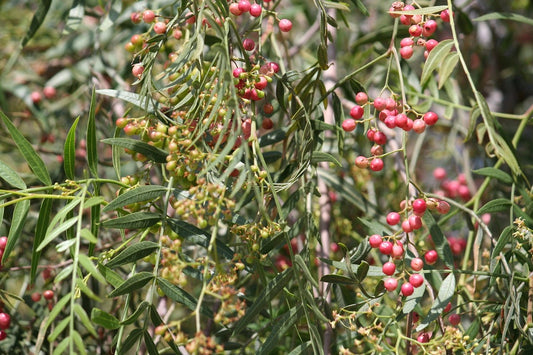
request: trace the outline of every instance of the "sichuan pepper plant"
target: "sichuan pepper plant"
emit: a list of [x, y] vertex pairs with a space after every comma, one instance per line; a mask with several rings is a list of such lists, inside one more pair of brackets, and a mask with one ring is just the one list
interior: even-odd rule
[[[482, 68], [473, 64], [483, 50], [471, 39], [480, 25], [506, 22], [531, 27], [526, 16], [495, 11], [480, 16], [478, 7], [447, 2], [382, 3], [321, 1], [213, 1], [113, 2], [103, 7], [76, 2], [72, 7], [41, 2], [14, 52], [1, 58], [7, 64], [2, 74], [2, 143], [0, 209], [2, 217], [2, 309], [0, 313], [0, 346], [5, 352], [194, 354], [229, 353], [527, 353], [533, 342], [532, 216], [531, 161], [531, 109], [521, 102], [512, 112], [500, 112], [489, 107]], [[45, 58], [28, 50], [44, 33], [53, 33], [44, 57], [63, 58], [59, 69], [51, 65], [42, 71], [43, 80], [32, 78], [20, 58], [36, 64]], [[49, 21], [63, 23], [63, 33], [55, 32]]]

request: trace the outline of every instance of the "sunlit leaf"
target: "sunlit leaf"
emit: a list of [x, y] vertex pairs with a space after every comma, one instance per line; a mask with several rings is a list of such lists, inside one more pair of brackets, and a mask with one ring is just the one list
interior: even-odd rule
[[416, 329], [417, 332], [424, 329], [433, 321], [439, 316], [441, 315], [444, 309], [450, 301], [453, 296], [455, 292], [455, 288], [456, 284], [455, 277], [451, 272], [443, 281], [439, 289], [437, 297], [434, 302], [429, 312], [425, 318], [421, 322]]

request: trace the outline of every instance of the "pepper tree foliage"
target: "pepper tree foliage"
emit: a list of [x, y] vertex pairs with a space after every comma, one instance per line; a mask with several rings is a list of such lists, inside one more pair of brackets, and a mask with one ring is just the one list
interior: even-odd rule
[[[352, 1], [259, 1], [261, 14], [230, 12], [233, 1], [159, 1], [75, 2], [71, 5], [42, 0], [33, 10], [3, 4], [10, 11], [34, 11], [26, 34], [8, 21], [7, 29], [13, 38], [2, 55], [2, 144], [0, 206], [7, 243], [2, 258], [2, 300], [13, 321], [0, 348], [15, 353], [127, 353], [135, 350], [150, 354], [177, 353], [206, 354], [226, 351], [238, 353], [525, 353], [533, 343], [532, 213], [531, 172], [531, 111], [522, 97], [506, 112], [491, 110], [486, 98], [507, 81], [497, 76], [492, 84], [483, 76], [483, 44], [476, 42], [477, 29], [484, 25], [526, 64], [529, 53], [511, 45], [514, 28], [530, 30], [527, 5], [513, 4], [515, 13], [486, 4], [420, 1], [405, 9], [403, 3]], [[439, 261], [420, 270], [424, 283], [412, 291], [387, 291], [382, 264], [395, 262], [394, 277], [402, 286], [414, 272], [411, 260], [435, 248]], [[438, 32], [412, 44], [414, 56], [405, 61], [399, 42], [410, 34], [400, 15], [438, 21]], [[405, 114], [417, 132], [388, 124], [376, 99], [389, 99], [387, 110]], [[369, 245], [372, 234], [403, 248], [392, 258]], [[359, 93], [366, 93], [369, 100], [359, 102], [364, 111], [349, 130], [345, 125]], [[58, 98], [40, 101], [29, 95], [36, 87], [57, 87]], [[47, 302], [31, 300], [32, 292], [53, 289], [55, 298]], [[390, 211], [398, 211], [408, 230], [386, 220]], [[445, 167], [449, 178], [439, 181], [431, 173], [435, 167]], [[440, 41], [425, 58], [423, 46], [430, 37]], [[141, 15], [148, 8], [156, 14], [154, 22], [144, 23]], [[286, 33], [277, 26], [282, 19], [291, 19], [293, 28]], [[437, 125], [424, 120], [426, 111], [438, 113]], [[520, 77], [523, 66], [507, 67], [509, 75]], [[414, 200], [424, 200], [424, 212], [414, 213]], [[386, 141], [366, 139], [378, 131], [384, 133]], [[381, 159], [385, 168], [363, 168]], [[453, 15], [446, 23], [439, 16], [444, 10]], [[244, 39], [253, 39], [255, 48], [246, 50]], [[361, 155], [368, 159], [357, 165], [353, 161]]]

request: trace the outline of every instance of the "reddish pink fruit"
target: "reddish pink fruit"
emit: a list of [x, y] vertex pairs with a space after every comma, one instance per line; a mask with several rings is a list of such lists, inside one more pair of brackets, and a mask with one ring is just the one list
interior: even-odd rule
[[409, 221], [409, 219], [407, 219], [403, 221], [401, 225], [402, 229], [405, 233], [409, 233], [413, 231], [413, 229]]
[[367, 103], [368, 101], [368, 97], [366, 93], [362, 92], [358, 92], [355, 97], [355, 100], [358, 105], [363, 105]]
[[395, 278], [391, 277], [388, 277], [384, 282], [384, 287], [390, 292], [394, 291], [397, 287], [398, 286], [398, 282]]
[[39, 302], [41, 298], [41, 294], [38, 292], [34, 292], [33, 294], [32, 292], [31, 298], [33, 302]]
[[137, 12], [133, 12], [130, 16], [131, 21], [135, 24], [137, 24], [141, 22], [142, 18], [141, 19], [141, 14]]
[[255, 47], [255, 43], [252, 39], [248, 38], [246, 38], [245, 40], [244, 38], [243, 45], [244, 49], [248, 51], [253, 51]]
[[422, 34], [423, 30], [423, 29], [421, 26], [417, 25], [411, 25], [409, 28], [409, 32], [411, 36], [416, 37], [420, 36]]
[[378, 158], [374, 158], [370, 163], [370, 169], [375, 172], [380, 171], [383, 169], [384, 165], [382, 159]]
[[423, 133], [424, 132], [426, 128], [426, 124], [424, 120], [420, 119], [415, 119], [417, 120], [412, 121], [412, 127], [413, 131], [419, 134]]
[[251, 16], [255, 17], [259, 17], [260, 16], [262, 12], [262, 8], [261, 5], [257, 4], [252, 4], [249, 11]]
[[417, 199], [415, 199], [412, 203], [412, 207], [414, 212], [418, 214], [423, 214], [426, 210], [427, 206], [425, 200], [421, 198]]
[[451, 314], [448, 318], [449, 321], [452, 326], [456, 326], [461, 322], [461, 318], [460, 315], [456, 314]]
[[358, 156], [355, 160], [355, 164], [358, 168], [365, 169], [368, 167], [369, 163], [368, 158], [367, 158], [364, 156]]
[[344, 131], [349, 132], [353, 131], [356, 127], [357, 124], [355, 120], [350, 118], [349, 119], [345, 119], [342, 124], [342, 127]]
[[407, 47], [402, 47], [399, 52], [401, 57], [404, 59], [410, 59], [412, 56], [414, 52], [413, 47], [409, 46], [405, 46]]
[[149, 10], [145, 10], [142, 14], [142, 18], [145, 23], [150, 23], [154, 21], [155, 19], [155, 14], [153, 11]]
[[139, 78], [141, 77], [143, 72], [144, 72], [144, 66], [141, 64], [135, 64], [132, 68], [132, 73], [135, 77]]
[[43, 296], [46, 300], [50, 300], [53, 299], [54, 295], [54, 292], [51, 290], [46, 290], [43, 292]]
[[377, 144], [382, 145], [386, 144], [387, 140], [387, 136], [381, 131], [376, 131], [373, 136], [373, 141]]
[[422, 34], [427, 37], [432, 35], [435, 31], [437, 29], [437, 25], [436, 21], [432, 20], [429, 20], [424, 24]]
[[391, 254], [393, 258], [398, 260], [402, 259], [404, 255], [404, 251], [403, 244], [399, 241], [397, 241], [393, 246], [392, 253], [393, 254]]
[[424, 258], [426, 262], [428, 265], [432, 265], [435, 264], [438, 258], [438, 255], [436, 251], [434, 250], [430, 250], [425, 253]]
[[402, 283], [401, 289], [401, 293], [405, 296], [409, 296], [413, 294], [414, 290], [414, 288], [412, 284], [408, 282], [403, 284]]
[[427, 51], [430, 52], [437, 46], [439, 42], [437, 40], [433, 39], [428, 39], [430, 40], [426, 41], [425, 46]]
[[437, 212], [441, 214], [445, 214], [449, 212], [450, 208], [450, 205], [445, 201], [440, 200], [438, 203], [437, 208], [436, 207]]
[[411, 261], [410, 265], [411, 267], [414, 271], [418, 271], [422, 270], [424, 263], [422, 259], [418, 258], [413, 258]]
[[447, 174], [445, 169], [441, 167], [438, 167], [434, 169], [433, 174], [434, 178], [438, 180], [442, 180], [446, 178]]
[[42, 101], [42, 97], [41, 93], [37, 91], [33, 91], [30, 95], [30, 98], [33, 103], [33, 104], [37, 105], [38, 104]]
[[48, 99], [53, 99], [56, 95], [56, 90], [54, 87], [50, 86], [46, 86], [45, 88], [44, 86], [43, 92], [44, 96]]
[[251, 5], [249, 1], [247, 0], [240, 0], [238, 3], [238, 8], [242, 13], [247, 12], [251, 9]]
[[417, 338], [417, 341], [420, 343], [425, 343], [429, 342], [430, 338], [429, 334], [424, 332], [425, 333], [421, 333]]
[[350, 116], [354, 119], [360, 119], [362, 118], [364, 114], [364, 110], [361, 106], [357, 105], [354, 105], [350, 111]]
[[452, 305], [450, 301], [445, 308], [444, 307], [443, 313], [447, 313], [451, 311]]
[[4, 330], [9, 328], [11, 319], [9, 315], [10, 314], [4, 313], [6, 312], [1, 312], [0, 315], [0, 329]]
[[373, 103], [374, 106], [376, 110], [381, 111], [385, 109], [386, 107], [386, 99], [382, 98], [376, 98]]
[[5, 331], [1, 330], [0, 331], [0, 341], [1, 341], [7, 338], [7, 333]]
[[292, 28], [292, 23], [290, 20], [286, 19], [282, 19], [281, 21], [280, 19], [279, 26], [278, 24], [280, 30], [283, 32], [289, 32]]
[[273, 127], [273, 121], [269, 118], [267, 117], [263, 119], [262, 124], [262, 128], [266, 130], [272, 129]]
[[382, 266], [382, 270], [384, 274], [390, 276], [394, 274], [396, 270], [396, 265], [392, 262], [387, 262]]
[[392, 226], [398, 224], [401, 218], [400, 214], [397, 212], [391, 212], [387, 215], [386, 219], [387, 223]]
[[156, 32], [158, 34], [164, 34], [166, 31], [166, 24], [163, 22], [158, 22], [154, 24], [154, 32]]
[[414, 46], [414, 42], [412, 38], [408, 37], [404, 38], [400, 41], [400, 47]]
[[423, 117], [423, 121], [424, 120], [426, 124], [430, 126], [435, 124], [438, 120], [438, 115], [435, 113], [430, 111], [426, 113], [425, 113]]
[[369, 237], [369, 243], [372, 248], [378, 248], [383, 243], [382, 238], [380, 235], [374, 234]]
[[0, 236], [0, 250], [5, 250], [7, 243], [7, 238], [6, 236], [2, 236], [1, 238]]
[[379, 245], [379, 249], [382, 254], [386, 255], [390, 255], [392, 252], [393, 244], [389, 241], [384, 241]]
[[409, 278], [409, 283], [413, 285], [416, 288], [420, 287], [424, 282], [424, 277], [420, 274], [411, 274]]
[[450, 13], [448, 9], [445, 10], [444, 10], [440, 13], [440, 17], [443, 22], [450, 22]]
[[232, 3], [229, 5], [229, 9], [232, 14], [236, 16], [238, 16], [242, 14], [242, 12], [239, 8], [239, 7], [238, 3]]

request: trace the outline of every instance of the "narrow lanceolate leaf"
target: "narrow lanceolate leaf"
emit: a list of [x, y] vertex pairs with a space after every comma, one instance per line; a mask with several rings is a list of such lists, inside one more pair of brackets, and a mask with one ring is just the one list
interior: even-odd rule
[[285, 333], [291, 329], [295, 323], [299, 320], [303, 313], [303, 308], [302, 304], [298, 304], [298, 305], [290, 309], [275, 321], [269, 336], [262, 345], [257, 353], [264, 354], [270, 354], [276, 347], [284, 337]]
[[137, 343], [143, 334], [143, 330], [141, 329], [133, 329], [129, 334], [122, 344], [118, 344], [117, 346], [117, 350], [118, 354], [126, 354], [131, 347], [136, 343]]
[[2, 258], [1, 264], [4, 264], [6, 260], [10, 255], [14, 248], [22, 232], [24, 226], [26, 222], [26, 218], [30, 207], [30, 200], [25, 200], [17, 203], [13, 211], [13, 216], [11, 221], [11, 225], [9, 231], [7, 242]]
[[438, 295], [433, 304], [428, 314], [416, 329], [417, 332], [422, 330], [427, 327], [430, 323], [439, 317], [453, 296], [455, 291], [456, 282], [453, 273], [450, 273], [443, 281], [439, 290]]
[[326, 152], [314, 151], [312, 154], [311, 158], [311, 162], [315, 164], [315, 163], [324, 162], [329, 162], [333, 163], [339, 167], [341, 167], [342, 166], [340, 162], [332, 155]]
[[13, 187], [22, 190], [27, 188], [27, 186], [20, 176], [12, 169], [1, 161], [0, 162], [0, 177]]
[[117, 98], [130, 103], [142, 109], [146, 109], [150, 113], [154, 113], [155, 109], [151, 102], [149, 101], [144, 97], [138, 94], [131, 92], [123, 91], [108, 89], [102, 89], [100, 90], [96, 90], [97, 94], [105, 95], [111, 97]]
[[84, 1], [80, 0], [75, 0], [70, 9], [65, 26], [64, 31], [63, 29], [63, 34], [69, 34], [75, 32], [81, 24], [82, 20], [84, 16]]
[[56, 228], [52, 228], [53, 226], [47, 230], [46, 236], [42, 242], [40, 244], [37, 249], [37, 251], [41, 251], [52, 241], [60, 235], [65, 232], [75, 224], [78, 222], [79, 216], [75, 216], [71, 218], [62, 223]]
[[119, 286], [108, 295], [110, 298], [130, 293], [143, 287], [154, 278], [154, 274], [147, 272], [141, 272], [134, 275], [126, 280]]
[[48, 171], [43, 161], [40, 156], [36, 153], [29, 141], [20, 133], [7, 116], [0, 110], [0, 116], [2, 119], [19, 150], [28, 164], [31, 169], [39, 180], [45, 185], [50, 185], [52, 184], [50, 176]]
[[33, 17], [31, 22], [30, 27], [27, 32], [21, 43], [21, 47], [24, 47], [27, 43], [35, 34], [43, 22], [49, 10], [52, 0], [39, 0], [39, 6]]
[[149, 355], [159, 355], [159, 353], [155, 344], [153, 340], [151, 335], [149, 334], [147, 330], [144, 330], [143, 335], [144, 341]]
[[91, 260], [87, 255], [79, 253], [79, 261], [83, 268], [88, 272], [101, 283], [106, 283], [106, 281], [104, 277], [98, 270]]
[[123, 280], [120, 275], [111, 269], [106, 266], [99, 263], [98, 265], [98, 269], [100, 272], [104, 277], [109, 284], [116, 288], [122, 284]]
[[80, 335], [78, 331], [74, 330], [75, 331], [72, 331], [70, 335], [73, 339], [76, 346], [79, 352], [79, 354], [84, 355], [88, 354], [87, 353], [86, 350], [86, 346]]
[[302, 257], [302, 256], [298, 254], [294, 256], [295, 262], [295, 263], [309, 282], [315, 287], [318, 288], [319, 286], [317, 280], [312, 276], [310, 271], [306, 263]]
[[168, 153], [161, 149], [148, 144], [142, 141], [126, 138], [110, 138], [106, 139], [103, 139], [102, 142], [116, 146], [118, 146], [140, 153], [150, 160], [159, 163], [165, 163]]
[[69, 323], [70, 319], [69, 318], [65, 318], [55, 326], [54, 331], [48, 336], [47, 340], [50, 342], [54, 342], [57, 338], [64, 330]]
[[91, 173], [94, 177], [98, 176], [97, 170], [98, 162], [97, 150], [96, 135], [95, 117], [96, 105], [96, 101], [95, 90], [93, 86], [91, 97], [91, 99], [86, 136], [86, 144], [87, 158], [89, 169]]
[[321, 277], [320, 281], [323, 282], [338, 284], [344, 284], [348, 285], [352, 284], [352, 285], [356, 283], [356, 281], [348, 277], [340, 275], [334, 274], [329, 274]]
[[137, 308], [134, 313], [133, 313], [127, 318], [121, 322], [119, 323], [122, 325], [129, 325], [134, 323], [139, 317], [141, 315], [145, 312], [146, 308], [150, 305], [150, 303], [146, 301], [142, 301], [137, 307]]
[[105, 228], [129, 229], [133, 229], [144, 228], [150, 227], [155, 224], [161, 220], [161, 215], [159, 214], [148, 212], [136, 212], [124, 216], [102, 222], [102, 226]]
[[433, 72], [439, 67], [446, 56], [450, 51], [453, 46], [453, 40], [450, 39], [441, 41], [430, 53], [424, 65], [421, 76], [420, 82], [423, 87], [426, 84], [430, 78]]
[[[158, 285], [163, 293], [168, 297], [174, 301], [184, 305], [190, 309], [195, 311], [197, 304], [197, 299], [182, 289], [163, 278], [158, 278], [157, 281]], [[208, 308], [202, 307], [201, 312], [205, 315], [209, 317], [213, 316], [212, 312]]]
[[445, 5], [441, 5], [439, 6], [434, 6], [419, 8], [419, 9], [400, 11], [390, 11], [391, 14], [406, 15], [423, 15], [436, 14], [448, 8], [449, 7]]
[[500, 253], [511, 240], [512, 234], [513, 229], [512, 226], [507, 226], [502, 232], [492, 252], [491, 257], [493, 260], [497, 259]]
[[106, 212], [118, 209], [131, 204], [139, 202], [151, 201], [162, 196], [168, 189], [167, 187], [156, 185], [144, 185], [133, 189], [126, 192], [119, 196], [102, 209], [102, 212]]
[[294, 276], [292, 268], [288, 268], [278, 275], [272, 280], [269, 283], [246, 312], [244, 316], [238, 320], [232, 334], [238, 334], [249, 324], [256, 319], [257, 315], [264, 309], [268, 307], [270, 303], [274, 298], [287, 284], [292, 278]]
[[123, 251], [106, 264], [106, 266], [112, 268], [123, 265], [129, 263], [133, 263], [153, 253], [159, 248], [159, 244], [153, 242], [147, 241], [143, 241], [141, 242], [135, 243], [129, 246]]
[[476, 174], [489, 177], [494, 178], [506, 184], [512, 184], [513, 180], [511, 176], [505, 172], [499, 169], [491, 167], [484, 167], [486, 168], [482, 168], [475, 170], [471, 171]]
[[76, 134], [76, 128], [79, 121], [79, 116], [74, 122], [71, 127], [67, 135], [64, 146], [63, 160], [64, 170], [67, 178], [72, 180], [75, 179], [75, 164]]
[[79, 303], [75, 303], [74, 306], [74, 312], [78, 318], [87, 330], [95, 337], [97, 337], [97, 335], [96, 331], [89, 318], [86, 312]]
[[453, 255], [451, 249], [447, 240], [444, 236], [440, 228], [434, 218], [430, 213], [424, 213], [423, 220], [427, 227], [434, 243], [439, 256], [443, 259], [446, 266], [452, 270], [454, 269]]
[[446, 82], [453, 72], [459, 61], [459, 56], [457, 52], [451, 52], [446, 55], [439, 69], [439, 75], [438, 86], [440, 90], [444, 86]]
[[478, 215], [481, 215], [485, 213], [491, 213], [504, 211], [508, 211], [512, 205], [511, 201], [509, 199], [501, 198], [497, 198], [499, 199], [495, 199], [488, 202], [480, 208], [477, 212]]
[[120, 322], [117, 318], [110, 314], [100, 309], [96, 308], [92, 308], [91, 313], [91, 321], [96, 324], [106, 329], [111, 330], [118, 329], [120, 326]]
[[511, 13], [494, 12], [492, 13], [486, 14], [476, 18], [472, 20], [474, 21], [478, 21], [495, 20], [509, 20], [513, 21], [520, 22], [533, 26], [533, 19], [524, 16], [519, 14]]
[[59, 314], [60, 312], [65, 310], [66, 305], [70, 300], [70, 294], [67, 294], [61, 298], [56, 304], [50, 312], [50, 313], [46, 322], [45, 323], [44, 332], [56, 318]]

